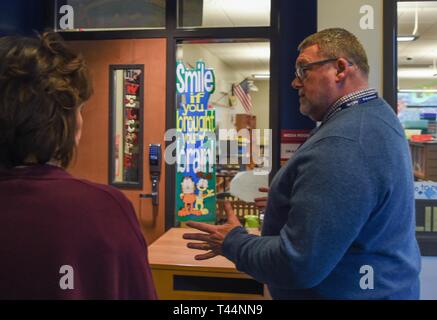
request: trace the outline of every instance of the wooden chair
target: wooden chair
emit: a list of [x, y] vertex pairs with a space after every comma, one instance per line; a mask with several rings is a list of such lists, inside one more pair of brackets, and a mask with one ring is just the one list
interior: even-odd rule
[[225, 223], [227, 219], [226, 214], [224, 207], [225, 201], [229, 201], [233, 208], [235, 213], [242, 224], [244, 225], [245, 221], [245, 215], [255, 215], [259, 217], [260, 213], [258, 207], [256, 207], [254, 202], [247, 202], [243, 201], [227, 192], [217, 193], [216, 200], [216, 218], [217, 224], [221, 224]]

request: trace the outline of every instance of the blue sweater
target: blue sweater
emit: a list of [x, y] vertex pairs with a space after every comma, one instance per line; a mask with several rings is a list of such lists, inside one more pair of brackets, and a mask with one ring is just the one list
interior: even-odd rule
[[378, 99], [338, 112], [313, 135], [277, 173], [271, 184], [268, 203], [261, 237], [250, 235], [241, 227], [233, 229], [227, 236], [223, 244], [223, 254], [236, 264], [238, 270], [245, 272], [259, 281], [268, 284], [273, 299], [419, 299], [420, 254], [415, 237], [415, 221], [412, 166], [408, 145], [401, 126], [395, 114], [385, 101]]

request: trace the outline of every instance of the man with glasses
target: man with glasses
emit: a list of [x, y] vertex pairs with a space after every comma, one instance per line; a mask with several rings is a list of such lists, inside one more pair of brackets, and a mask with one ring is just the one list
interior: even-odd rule
[[209, 251], [196, 256], [196, 259], [208, 259], [220, 254], [234, 262], [239, 270], [246, 272], [257, 280], [268, 285], [274, 299], [417, 299], [419, 295], [420, 254], [415, 237], [415, 224], [412, 168], [408, 145], [401, 126], [391, 107], [368, 84], [369, 68], [365, 51], [355, 36], [344, 29], [334, 28], [321, 31], [306, 38], [299, 46], [300, 53], [296, 61], [296, 73], [292, 85], [299, 92], [300, 112], [320, 123], [310, 137], [276, 175], [271, 184], [261, 237], [249, 235], [239, 223], [231, 208], [227, 204], [228, 224], [216, 226], [193, 222], [187, 224], [207, 234], [184, 234], [186, 239], [200, 240], [202, 243], [189, 243], [187, 247]]

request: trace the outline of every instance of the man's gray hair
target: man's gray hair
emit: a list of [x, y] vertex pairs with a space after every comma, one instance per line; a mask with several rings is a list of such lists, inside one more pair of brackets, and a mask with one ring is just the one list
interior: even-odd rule
[[318, 45], [320, 55], [326, 58], [345, 58], [357, 65], [364, 75], [368, 76], [369, 72], [369, 67], [366, 53], [362, 45], [355, 35], [345, 29], [339, 28], [330, 28], [318, 32], [309, 36], [301, 42], [298, 48], [300, 51], [313, 45]]

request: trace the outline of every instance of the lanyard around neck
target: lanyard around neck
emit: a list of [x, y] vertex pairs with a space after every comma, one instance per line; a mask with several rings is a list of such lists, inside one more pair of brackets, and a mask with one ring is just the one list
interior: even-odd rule
[[360, 97], [350, 100], [346, 101], [343, 103], [339, 105], [331, 112], [327, 118], [323, 120], [322, 125], [328, 121], [332, 116], [338, 112], [353, 106], [356, 106], [374, 100], [378, 98], [378, 93], [376, 92], [370, 92]]

